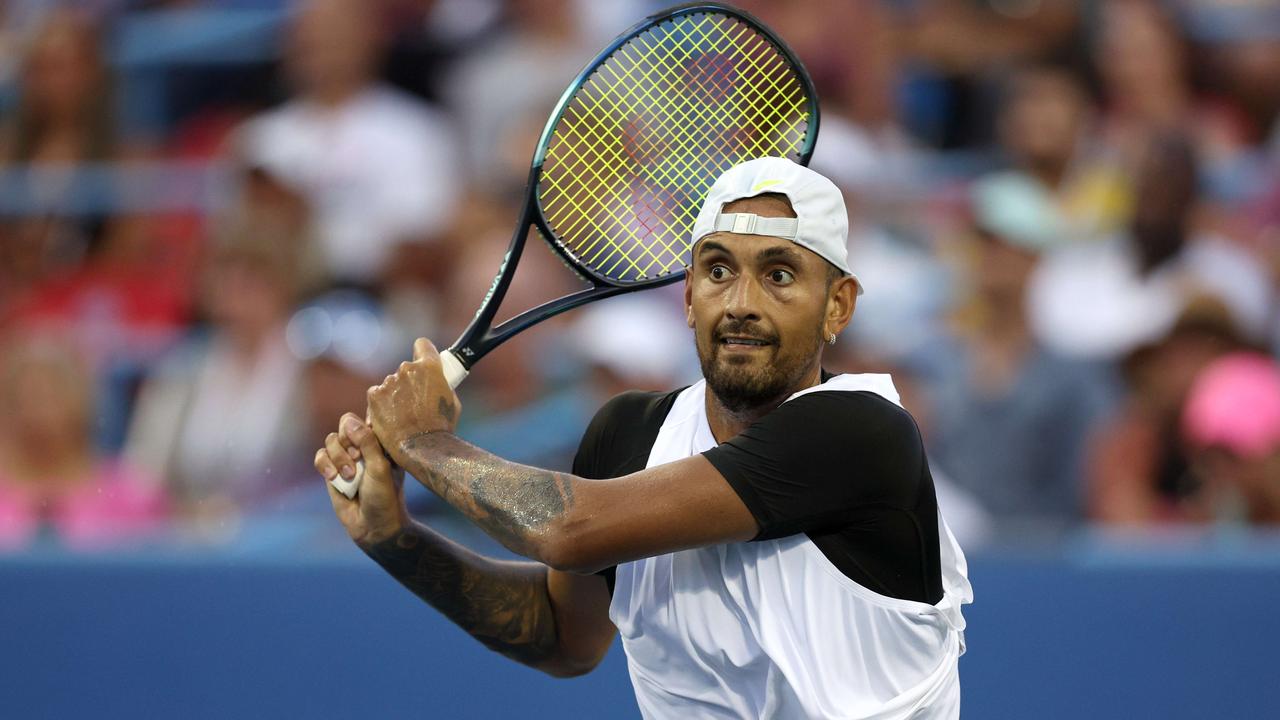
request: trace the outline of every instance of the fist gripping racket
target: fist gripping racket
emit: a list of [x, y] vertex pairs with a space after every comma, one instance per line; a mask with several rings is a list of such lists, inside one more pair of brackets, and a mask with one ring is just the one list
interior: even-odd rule
[[[532, 161], [523, 211], [503, 262], [472, 323], [441, 357], [445, 377], [456, 388], [479, 359], [515, 334], [547, 318], [592, 301], [680, 280], [689, 257], [691, 228], [713, 180], [733, 165], [758, 157], [779, 156], [807, 165], [817, 136], [819, 120], [817, 95], [804, 68], [780, 39], [747, 13], [717, 4], [699, 3], [674, 8], [650, 17], [619, 37], [584, 69], [563, 94], [542, 133]], [[533, 308], [495, 327], [492, 322], [513, 277], [531, 226], [590, 287]], [[352, 481], [337, 476], [332, 483], [348, 497], [355, 497], [364, 472], [361, 462]]]

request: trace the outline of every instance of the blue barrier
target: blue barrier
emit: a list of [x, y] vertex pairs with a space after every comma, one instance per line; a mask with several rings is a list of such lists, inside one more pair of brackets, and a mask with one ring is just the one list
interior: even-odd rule
[[[142, 554], [105, 558], [45, 554], [0, 559], [0, 658], [0, 716], [30, 718], [422, 717], [443, 718], [637, 717], [621, 651], [615, 647], [598, 671], [577, 680], [553, 680], [490, 653], [427, 608], [330, 533], [333, 550], [222, 550], [183, 555]], [[1280, 556], [1271, 549], [1166, 554], [1079, 546], [1031, 555], [985, 554], [971, 560], [977, 603], [969, 608], [969, 651], [961, 663], [966, 718], [1263, 718], [1280, 714], [1280, 684], [1274, 681], [1280, 622], [1273, 607], [1280, 594]]]

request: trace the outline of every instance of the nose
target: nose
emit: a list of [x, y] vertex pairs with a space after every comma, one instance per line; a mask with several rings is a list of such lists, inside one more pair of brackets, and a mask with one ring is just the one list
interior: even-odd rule
[[748, 273], [741, 273], [729, 289], [726, 301], [725, 314], [728, 319], [743, 321], [760, 320], [758, 305], [761, 289], [757, 281]]

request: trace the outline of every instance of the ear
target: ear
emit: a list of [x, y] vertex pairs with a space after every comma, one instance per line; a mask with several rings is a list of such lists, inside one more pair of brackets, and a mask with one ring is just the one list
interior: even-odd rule
[[685, 268], [684, 295], [684, 301], [686, 313], [686, 323], [689, 328], [694, 328], [694, 319], [692, 309], [692, 268]]
[[858, 285], [852, 277], [845, 276], [833, 282], [828, 298], [826, 312], [824, 319], [824, 327], [827, 333], [832, 333], [839, 335], [848, 325], [856, 306]]

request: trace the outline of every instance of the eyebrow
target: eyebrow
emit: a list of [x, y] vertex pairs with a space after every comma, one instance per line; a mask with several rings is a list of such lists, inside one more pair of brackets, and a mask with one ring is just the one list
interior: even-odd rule
[[[794, 248], [783, 246], [773, 246], [757, 252], [756, 263], [762, 264], [772, 261], [779, 260], [784, 261], [796, 266], [801, 265], [801, 258], [799, 254]], [[699, 256], [709, 253], [716, 252], [733, 255], [727, 246], [713, 240], [706, 240], [701, 243], [698, 252]]]
[[772, 260], [780, 260], [795, 266], [801, 265], [801, 258], [798, 252], [791, 247], [779, 246], [774, 246], [765, 249], [759, 252], [756, 257], [757, 263], [762, 264]]
[[728, 254], [732, 254], [727, 247], [720, 243], [712, 240], [704, 240], [699, 248], [698, 254], [701, 255], [711, 252], [722, 252]]

